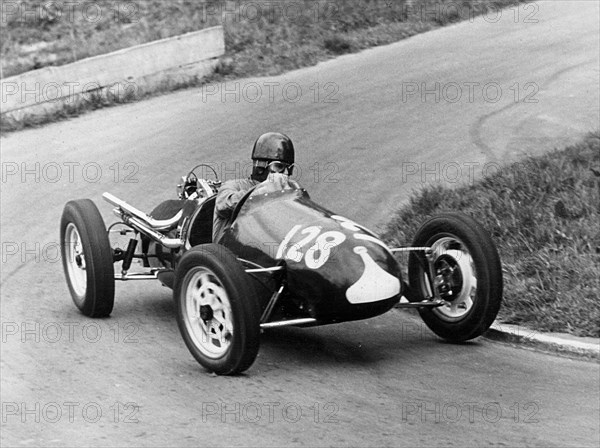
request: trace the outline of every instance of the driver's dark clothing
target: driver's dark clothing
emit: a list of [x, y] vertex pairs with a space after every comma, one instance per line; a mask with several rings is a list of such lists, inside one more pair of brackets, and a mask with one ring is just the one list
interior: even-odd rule
[[251, 179], [234, 179], [226, 182], [221, 186], [217, 195], [213, 219], [213, 242], [218, 243], [226, 229], [225, 228], [235, 207], [244, 195], [253, 187], [261, 182]]

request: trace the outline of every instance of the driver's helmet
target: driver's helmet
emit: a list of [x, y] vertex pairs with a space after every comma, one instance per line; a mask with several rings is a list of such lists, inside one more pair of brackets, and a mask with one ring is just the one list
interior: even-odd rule
[[253, 178], [263, 178], [268, 171], [283, 172], [287, 171], [290, 176], [292, 174], [295, 154], [293, 143], [289, 137], [281, 133], [270, 132], [261, 135], [255, 142], [252, 153], [253, 167]]

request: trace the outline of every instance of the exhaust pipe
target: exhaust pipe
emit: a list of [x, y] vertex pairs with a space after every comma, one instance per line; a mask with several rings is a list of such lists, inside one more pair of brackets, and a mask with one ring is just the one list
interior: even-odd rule
[[104, 193], [103, 198], [108, 202], [117, 207], [112, 211], [126, 223], [138, 231], [146, 235], [159, 244], [170, 249], [176, 249], [184, 246], [184, 241], [177, 238], [169, 238], [158, 231], [168, 229], [181, 220], [182, 212], [181, 210], [175, 217], [168, 220], [156, 220], [125, 202], [108, 193]]
[[173, 218], [166, 220], [157, 220], [152, 218], [148, 215], [122, 200], [109, 193], [104, 192], [102, 196], [108, 202], [125, 212], [137, 218], [150, 228], [157, 230], [165, 230], [172, 227], [173, 225], [177, 224], [183, 215], [183, 211], [181, 209]]

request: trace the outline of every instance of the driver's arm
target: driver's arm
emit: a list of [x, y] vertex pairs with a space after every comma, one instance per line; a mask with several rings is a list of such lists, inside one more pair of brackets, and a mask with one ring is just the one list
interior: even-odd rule
[[241, 200], [248, 190], [254, 186], [257, 183], [248, 179], [242, 179], [226, 182], [223, 184], [218, 193], [215, 204], [215, 211], [221, 218], [226, 219], [230, 217], [237, 203]]

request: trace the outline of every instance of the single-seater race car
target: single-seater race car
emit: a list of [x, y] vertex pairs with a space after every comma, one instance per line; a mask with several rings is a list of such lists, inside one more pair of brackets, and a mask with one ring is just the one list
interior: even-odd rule
[[[251, 189], [237, 205], [218, 244], [213, 241], [213, 218], [216, 196], [221, 183], [210, 165], [201, 164], [193, 168], [178, 185], [179, 199], [163, 202], [148, 215], [107, 192], [102, 197], [112, 205], [120, 220], [106, 228], [98, 208], [88, 199], [70, 201], [65, 205], [60, 226], [63, 265], [69, 289], [75, 304], [85, 316], [106, 317], [113, 311], [115, 282], [156, 279], [173, 289], [178, 326], [186, 345], [197, 361], [207, 369], [218, 374], [237, 374], [249, 368], [257, 357], [261, 329], [288, 326], [314, 326], [370, 318], [394, 308], [417, 308], [424, 321], [433, 332], [446, 340], [458, 342], [478, 337], [488, 329], [499, 311], [503, 286], [500, 260], [495, 245], [486, 231], [468, 215], [451, 213], [435, 216], [421, 226], [411, 247], [390, 248], [368, 229], [315, 203], [297, 182], [290, 180], [284, 189], [265, 194]], [[397, 255], [408, 251], [408, 279], [403, 279]], [[199, 168], [211, 174], [203, 177], [196, 174]]]

